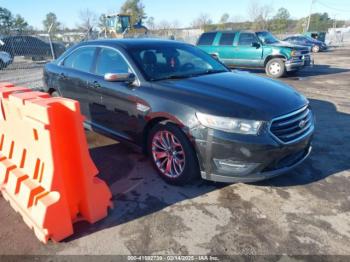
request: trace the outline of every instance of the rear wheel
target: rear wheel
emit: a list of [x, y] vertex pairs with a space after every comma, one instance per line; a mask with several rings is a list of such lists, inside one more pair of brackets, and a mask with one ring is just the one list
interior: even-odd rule
[[187, 137], [179, 127], [171, 123], [162, 123], [155, 126], [150, 132], [148, 139], [148, 151], [154, 166], [163, 179], [170, 184], [181, 185], [187, 184], [199, 176], [199, 169], [197, 157], [192, 145]]
[[320, 47], [317, 45], [316, 45], [312, 47], [312, 52], [314, 53], [318, 53], [320, 51]]
[[271, 59], [266, 65], [265, 70], [267, 75], [274, 78], [278, 78], [282, 77], [285, 73], [286, 72], [285, 65], [283, 60], [278, 58], [274, 58], [276, 59]]

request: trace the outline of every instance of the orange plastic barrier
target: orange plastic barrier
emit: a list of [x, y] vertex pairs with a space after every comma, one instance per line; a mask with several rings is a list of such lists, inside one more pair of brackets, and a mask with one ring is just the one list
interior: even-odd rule
[[107, 216], [108, 207], [112, 207], [110, 190], [104, 182], [96, 177], [98, 171], [90, 157], [83, 127], [83, 121], [78, 102], [62, 98], [52, 98], [47, 93], [35, 92], [23, 87], [17, 87], [9, 83], [0, 83], [0, 189], [4, 197], [16, 211], [21, 214], [26, 224], [33, 229], [38, 239], [46, 244], [49, 239], [60, 241], [73, 234], [73, 223], [79, 220], [85, 220], [91, 223], [97, 222]]

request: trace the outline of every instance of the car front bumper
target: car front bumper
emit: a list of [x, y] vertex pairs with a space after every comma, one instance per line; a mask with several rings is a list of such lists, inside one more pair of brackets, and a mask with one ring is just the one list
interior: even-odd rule
[[[313, 132], [301, 140], [292, 144], [281, 144], [267, 132], [258, 136], [241, 136], [204, 128], [194, 132], [196, 139], [196, 148], [201, 170], [201, 175], [203, 179], [217, 182], [232, 183], [241, 182], [246, 183], [259, 181], [269, 179], [286, 173], [298, 166], [306, 160], [312, 151], [311, 140], [312, 142]], [[247, 170], [238, 171], [237, 167], [241, 168], [245, 166]], [[225, 162], [226, 166], [220, 164]]]
[[288, 60], [285, 63], [287, 73], [288, 72], [298, 70], [304, 67], [312, 66], [314, 65], [314, 61], [312, 56], [310, 55], [305, 55], [305, 56], [297, 58], [293, 57], [292, 59]]
[[328, 50], [328, 46], [321, 46], [320, 49], [322, 51], [327, 51]]

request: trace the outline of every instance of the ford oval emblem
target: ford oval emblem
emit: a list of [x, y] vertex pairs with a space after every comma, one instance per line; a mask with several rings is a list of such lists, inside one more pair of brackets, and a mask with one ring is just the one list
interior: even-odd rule
[[299, 124], [299, 128], [302, 129], [306, 126], [307, 122], [304, 120], [302, 120]]

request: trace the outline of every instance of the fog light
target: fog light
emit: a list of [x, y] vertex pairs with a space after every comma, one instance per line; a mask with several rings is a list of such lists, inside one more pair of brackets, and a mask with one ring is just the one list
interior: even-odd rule
[[250, 173], [261, 164], [255, 163], [248, 163], [237, 161], [226, 159], [222, 160], [218, 159], [214, 159], [214, 162], [217, 168], [221, 173], [232, 174], [242, 176], [246, 175]]

